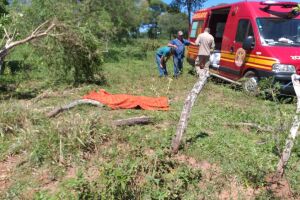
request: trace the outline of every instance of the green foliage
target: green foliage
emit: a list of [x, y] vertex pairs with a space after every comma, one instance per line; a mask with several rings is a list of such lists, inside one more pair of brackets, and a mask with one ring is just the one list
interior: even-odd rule
[[156, 23], [157, 21], [158, 16], [162, 14], [161, 13], [165, 12], [167, 8], [167, 6], [163, 1], [159, 0], [148, 0], [150, 11], [150, 16], [148, 20], [150, 20], [147, 22], [152, 23]]
[[[102, 58], [101, 48], [103, 50], [104, 42], [109, 39], [110, 33], [106, 34], [112, 25], [106, 22], [110, 20], [105, 12], [100, 9], [96, 12], [91, 12], [86, 4], [73, 2], [59, 2], [51, 0], [45, 1], [34, 0], [29, 4], [25, 5], [19, 2], [15, 2], [11, 8], [10, 12], [11, 20], [9, 30], [17, 29], [18, 33], [16, 39], [20, 39], [25, 37], [40, 24], [48, 20], [53, 20], [56, 25], [53, 36], [41, 41], [37, 41], [33, 43], [34, 53], [41, 57], [40, 59], [33, 61], [31, 65], [39, 66], [39, 70], [44, 70], [45, 74], [48, 74], [47, 78], [51, 80], [70, 83], [90, 82], [99, 79], [99, 74], [101, 70]], [[95, 18], [100, 16], [100, 20]], [[23, 50], [28, 52], [28, 48]], [[17, 57], [13, 55], [11, 57]]]
[[102, 1], [96, 0], [90, 0], [90, 4], [94, 9], [96, 4], [100, 5], [99, 6], [99, 7], [103, 7], [109, 14], [113, 24], [116, 31], [116, 35], [113, 37], [117, 40], [120, 41], [120, 40], [128, 38], [129, 35], [133, 35], [138, 33], [137, 32], [138, 28], [142, 21], [143, 15], [146, 9], [143, 5], [138, 3], [140, 1], [132, 0], [113, 0], [109, 1], [101, 0]]
[[134, 46], [131, 44], [125, 45], [122, 47], [118, 46], [114, 46], [109, 49], [109, 52], [105, 53], [104, 60], [106, 62], [111, 62], [115, 63], [119, 62], [123, 59], [133, 58], [136, 59], [143, 60], [147, 59], [147, 55], [150, 51], [152, 53], [153, 51], [158, 49], [161, 45], [161, 42], [157, 41], [158, 40], [146, 39], [138, 39], [134, 41]]
[[77, 83], [88, 82], [103, 83], [103, 77], [101, 73], [101, 66], [103, 63], [103, 54], [107, 49], [107, 44], [115, 40], [120, 41], [136, 34], [137, 29], [142, 19], [138, 17], [145, 9], [142, 5], [138, 4], [134, 0], [121, 2], [119, 1], [98, 1], [92, 0], [77, 2], [79, 1], [66, 1], [58, 2], [54, 0], [34, 0], [29, 4], [25, 4], [19, 1], [15, 1], [11, 7], [9, 20], [10, 24], [9, 30], [18, 30], [17, 38], [24, 38], [35, 28], [40, 24], [47, 20], [54, 20], [56, 26], [51, 36], [41, 41], [37, 41], [33, 43], [34, 51], [41, 59], [37, 60], [31, 64], [39, 67], [39, 70], [43, 70], [51, 84], [55, 84], [59, 82], [72, 83], [79, 84]]
[[172, 3], [173, 7], [177, 7], [181, 9], [185, 9], [187, 11], [188, 15], [188, 23], [192, 22], [191, 21], [191, 13], [201, 8], [204, 2], [208, 1], [206, 0], [172, 0], [171, 5]]
[[158, 24], [160, 28], [161, 26], [162, 33], [168, 36], [169, 36], [170, 40], [172, 37], [172, 35], [176, 35], [176, 33], [180, 30], [188, 30], [188, 23], [186, 23], [186, 14], [182, 13], [177, 13], [173, 14], [171, 13], [167, 13], [165, 14], [160, 16], [159, 19]]
[[80, 171], [77, 175], [76, 179], [72, 179], [68, 181], [67, 186], [68, 187], [72, 189], [74, 189], [74, 191], [76, 195], [76, 199], [88, 200], [91, 199], [96, 199], [97, 196], [92, 192], [90, 183], [85, 179], [83, 173], [81, 172]]
[[[74, 190], [74, 196], [81, 199], [97, 198], [106, 199], [183, 199], [192, 188], [195, 189], [201, 176], [200, 171], [196, 170], [180, 165], [176, 162], [172, 161], [170, 157], [164, 154], [157, 152], [153, 155], [143, 156], [141, 151], [137, 149], [129, 152], [132, 158], [126, 157], [118, 161], [111, 160], [111, 162], [100, 167], [99, 172], [100, 178], [91, 182], [85, 179], [82, 174], [78, 175], [76, 179], [71, 179], [67, 181], [67, 184], [64, 184], [64, 188], [69, 188]], [[63, 189], [58, 195], [61, 196], [65, 194]]]
[[8, 13], [6, 6], [8, 5], [8, 1], [6, 0], [1, 0], [0, 3], [0, 10], [1, 16], [2, 16]]
[[265, 78], [259, 81], [259, 95], [263, 98], [269, 98], [275, 101], [276, 101], [279, 99], [277, 98], [280, 94], [280, 83], [276, 82], [278, 83], [275, 82], [273, 77], [269, 77], [271, 78]]

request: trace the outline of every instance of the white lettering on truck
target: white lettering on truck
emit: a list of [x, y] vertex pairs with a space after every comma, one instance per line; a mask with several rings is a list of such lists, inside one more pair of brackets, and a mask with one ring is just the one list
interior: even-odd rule
[[294, 60], [300, 60], [300, 56], [289, 56]]

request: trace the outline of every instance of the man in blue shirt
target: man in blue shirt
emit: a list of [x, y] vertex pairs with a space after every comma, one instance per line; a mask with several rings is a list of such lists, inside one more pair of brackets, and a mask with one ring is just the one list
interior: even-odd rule
[[159, 48], [156, 53], [156, 61], [159, 72], [159, 76], [161, 77], [169, 75], [168, 74], [166, 66], [166, 64], [168, 60], [174, 53], [175, 49], [172, 47], [165, 46], [160, 48]]
[[183, 62], [185, 54], [185, 46], [191, 45], [189, 44], [195, 45], [195, 43], [189, 41], [183, 38], [183, 33], [182, 31], [178, 31], [177, 38], [170, 41], [168, 45], [169, 47], [173, 47], [176, 49], [173, 57], [174, 67], [174, 76], [176, 79], [181, 72], [182, 72], [183, 66]]

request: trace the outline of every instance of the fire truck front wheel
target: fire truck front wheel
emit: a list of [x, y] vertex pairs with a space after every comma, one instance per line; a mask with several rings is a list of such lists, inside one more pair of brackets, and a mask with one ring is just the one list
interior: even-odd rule
[[257, 74], [253, 71], [247, 71], [244, 75], [242, 83], [242, 86], [245, 92], [252, 95], [258, 95], [258, 78]]

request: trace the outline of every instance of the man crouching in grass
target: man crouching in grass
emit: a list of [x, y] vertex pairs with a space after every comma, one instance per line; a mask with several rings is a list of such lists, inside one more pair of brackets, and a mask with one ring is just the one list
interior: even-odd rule
[[164, 77], [168, 75], [167, 68], [166, 69], [166, 64], [169, 59], [173, 54], [174, 56], [175, 48], [166, 46], [163, 47], [159, 48], [156, 52], [156, 61], [159, 73], [159, 77]]

